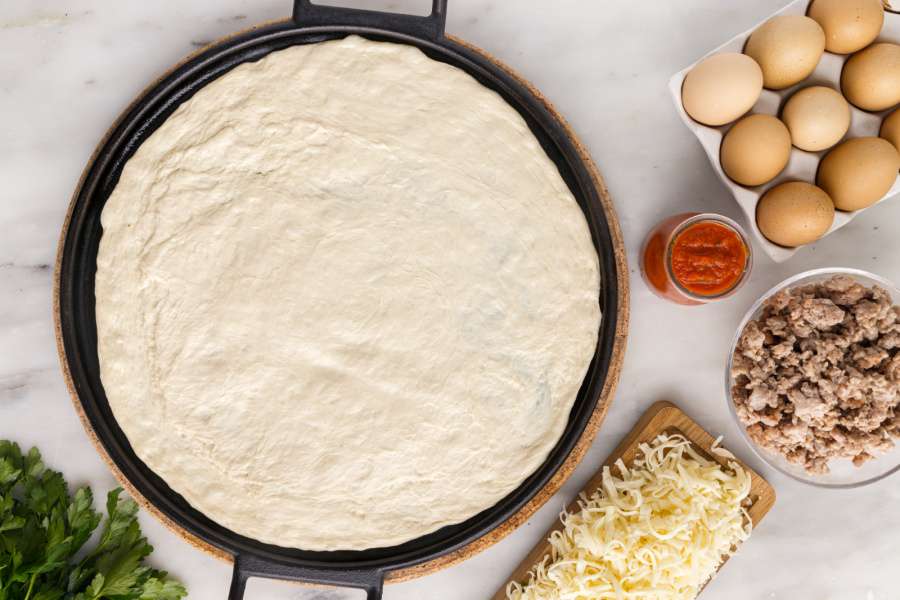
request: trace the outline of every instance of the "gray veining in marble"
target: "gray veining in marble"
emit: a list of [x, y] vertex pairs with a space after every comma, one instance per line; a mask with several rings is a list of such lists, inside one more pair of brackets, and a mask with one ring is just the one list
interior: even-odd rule
[[[737, 207], [714, 175], [699, 145], [679, 121], [667, 97], [666, 82], [671, 74], [780, 7], [786, 0], [759, 0], [752, 2], [633, 0], [450, 0], [448, 30], [488, 50], [532, 80], [572, 123], [600, 165], [618, 208], [631, 260], [632, 324], [626, 366], [615, 402], [592, 450], [560, 494], [512, 536], [470, 561], [424, 579], [387, 587], [386, 600], [487, 600], [646, 407], [659, 398], [674, 400], [712, 432], [721, 433], [734, 451], [771, 479], [779, 499], [765, 522], [704, 592], [704, 597], [732, 600], [900, 600], [900, 480], [896, 477], [864, 489], [836, 493], [812, 489], [778, 475], [757, 462], [741, 441], [723, 402], [722, 371], [732, 333], [747, 306], [774, 283], [795, 272], [821, 266], [857, 266], [900, 281], [900, 200], [885, 203], [781, 266], [761, 256], [753, 279], [737, 296], [718, 305], [687, 309], [657, 301], [641, 283], [635, 260], [643, 234], [660, 218], [682, 210], [709, 210], [740, 218]], [[1, 0], [0, 5], [0, 417], [0, 438], [12, 438], [24, 445], [39, 444], [48, 463], [63, 470], [72, 483], [90, 483], [100, 494], [116, 482], [90, 445], [71, 406], [57, 365], [50, 300], [56, 242], [70, 195], [93, 148], [120, 110], [150, 81], [183, 56], [210, 41], [248, 25], [289, 15], [289, 0], [158, 0], [154, 2], [100, 0]], [[145, 514], [141, 520], [155, 548], [154, 562], [184, 579], [197, 600], [225, 597], [231, 567], [194, 549]], [[321, 600], [361, 599], [360, 593], [311, 590], [280, 582], [250, 580], [246, 598]], [[370, 0], [372, 5], [419, 13], [428, 0]]]

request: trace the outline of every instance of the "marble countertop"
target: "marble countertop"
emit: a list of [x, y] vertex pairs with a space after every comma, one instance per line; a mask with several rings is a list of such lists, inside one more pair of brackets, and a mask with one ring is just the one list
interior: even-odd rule
[[[644, 233], [661, 218], [683, 210], [716, 211], [739, 219], [739, 209], [714, 174], [699, 144], [676, 116], [665, 85], [670, 75], [782, 6], [786, 0], [758, 0], [754, 2], [585, 0], [451, 0], [447, 30], [486, 49], [532, 80], [571, 122], [603, 172], [620, 215], [631, 265], [632, 320], [626, 364], [616, 398], [593, 448], [563, 490], [517, 532], [473, 559], [432, 576], [386, 588], [386, 600], [448, 600], [489, 598], [646, 408], [659, 398], [675, 401], [709, 431], [725, 435], [725, 444], [768, 478], [777, 490], [778, 501], [768, 517], [704, 592], [706, 598], [748, 599], [893, 600], [900, 598], [896, 580], [900, 559], [900, 480], [895, 477], [856, 491], [817, 490], [786, 478], [756, 460], [731, 421], [722, 390], [724, 362], [735, 327], [750, 303], [773, 284], [798, 271], [825, 266], [856, 266], [900, 282], [900, 200], [885, 203], [779, 266], [761, 254], [751, 282], [731, 300], [700, 308], [683, 308], [655, 299], [640, 280], [636, 257]], [[52, 330], [51, 279], [57, 239], [72, 190], [97, 141], [124, 106], [151, 80], [196, 47], [251, 24], [288, 15], [290, 0], [158, 0], [154, 2], [95, 0], [0, 2], [0, 294], [0, 437], [40, 446], [49, 465], [62, 470], [73, 484], [89, 483], [101, 494], [116, 483], [90, 444], [74, 412], [60, 374]], [[141, 522], [156, 550], [152, 561], [183, 580], [197, 600], [223, 598], [226, 592], [232, 567], [196, 550], [145, 513]], [[246, 598], [325, 600], [360, 598], [358, 593], [307, 589], [281, 582], [250, 580]], [[420, 8], [427, 0], [370, 0], [370, 5]]]

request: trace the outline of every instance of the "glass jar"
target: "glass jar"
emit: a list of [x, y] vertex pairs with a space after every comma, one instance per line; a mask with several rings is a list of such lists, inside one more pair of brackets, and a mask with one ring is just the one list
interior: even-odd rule
[[662, 221], [648, 234], [641, 252], [641, 269], [644, 280], [653, 292], [660, 297], [682, 305], [700, 305], [732, 296], [746, 281], [752, 268], [752, 249], [745, 231], [734, 220], [712, 213], [681, 213]]

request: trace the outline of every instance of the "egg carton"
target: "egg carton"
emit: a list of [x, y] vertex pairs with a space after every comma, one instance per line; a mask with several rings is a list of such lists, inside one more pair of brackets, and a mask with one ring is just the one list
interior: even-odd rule
[[[732, 181], [723, 171], [719, 157], [722, 139], [733, 123], [718, 127], [710, 127], [694, 121], [684, 110], [681, 100], [682, 85], [687, 74], [701, 61], [711, 55], [723, 52], [741, 53], [749, 37], [765, 20], [711, 52], [670, 79], [669, 87], [679, 115], [685, 124], [698, 138], [718, 176], [730, 190], [747, 218], [750, 228], [765, 252], [776, 262], [784, 262], [797, 252], [798, 248], [787, 248], [772, 243], [763, 236], [757, 227], [755, 213], [758, 200], [769, 188], [786, 181], [797, 180], [815, 183], [818, 164], [827, 151], [809, 152], [793, 147], [788, 164], [782, 173], [772, 181], [760, 186], [746, 187]], [[764, 89], [759, 99], [750, 112], [779, 116], [783, 104], [797, 90], [814, 85], [824, 85], [840, 91], [840, 77], [844, 62], [850, 57], [826, 52], [813, 73], [806, 80], [783, 90]], [[883, 119], [891, 110], [878, 113], [866, 112], [851, 105], [851, 124], [845, 139], [856, 137], [877, 136]], [[900, 14], [886, 11], [884, 27], [878, 41], [900, 43]], [[779, 15], [805, 15], [812, 0], [796, 0], [766, 19]], [[849, 223], [865, 209], [851, 212], [837, 211], [829, 234]], [[897, 181], [880, 202], [900, 192], [900, 176]], [[895, 4], [900, 4], [900, 0], [891, 0]]]

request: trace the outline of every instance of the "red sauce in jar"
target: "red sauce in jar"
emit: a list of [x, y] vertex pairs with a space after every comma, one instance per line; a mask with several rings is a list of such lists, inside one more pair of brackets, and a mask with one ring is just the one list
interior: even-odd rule
[[658, 293], [667, 296], [671, 286], [666, 268], [665, 259], [667, 240], [670, 230], [669, 222], [671, 219], [661, 224], [655, 231], [653, 231], [646, 241], [643, 256], [642, 272], [647, 281]]
[[725, 225], [711, 221], [700, 221], [688, 227], [675, 238], [671, 252], [671, 265], [672, 275], [681, 286], [690, 292], [702, 296], [716, 296], [729, 291], [742, 277], [747, 264], [748, 250], [738, 233]]
[[750, 267], [750, 248], [738, 226], [732, 226], [722, 217], [697, 213], [682, 213], [671, 217], [658, 224], [645, 240], [641, 264], [643, 277], [655, 294], [682, 305], [697, 305], [724, 297], [744, 280]]

